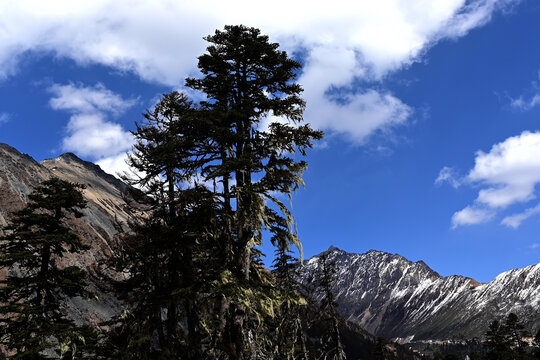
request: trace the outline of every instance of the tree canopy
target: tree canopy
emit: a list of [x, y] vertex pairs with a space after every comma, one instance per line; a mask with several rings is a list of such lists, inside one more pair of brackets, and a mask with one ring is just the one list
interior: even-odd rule
[[4, 229], [7, 235], [0, 237], [0, 268], [6, 268], [9, 272], [5, 280], [0, 281], [0, 343], [15, 354], [12, 358], [21, 359], [42, 359], [69, 354], [82, 358], [88, 356], [95, 333], [87, 326], [78, 326], [67, 316], [64, 302], [66, 298], [76, 296], [87, 297], [91, 295], [86, 289], [86, 271], [76, 266], [60, 267], [59, 262], [66, 253], [76, 253], [89, 249], [73, 231], [67, 221], [71, 217], [82, 217], [81, 209], [87, 206], [81, 192], [84, 186], [53, 178], [40, 184], [29, 197], [29, 202], [22, 210], [18, 211], [10, 225]]

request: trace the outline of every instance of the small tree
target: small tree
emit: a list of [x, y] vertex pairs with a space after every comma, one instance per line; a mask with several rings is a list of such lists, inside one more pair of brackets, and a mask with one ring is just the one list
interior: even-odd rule
[[491, 323], [487, 332], [486, 333], [486, 344], [488, 348], [487, 357], [488, 360], [518, 360], [527, 359], [528, 355], [526, 349], [526, 344], [523, 340], [523, 338], [529, 336], [529, 334], [525, 327], [519, 320], [518, 316], [513, 313], [509, 313], [504, 324], [502, 324], [496, 320]]
[[374, 349], [373, 355], [376, 360], [386, 360], [391, 358], [391, 354], [389, 354], [389, 350], [387, 348], [387, 340], [381, 337], [377, 337]]
[[41, 359], [50, 358], [55, 353], [60, 356], [70, 355], [79, 358], [87, 357], [95, 335], [89, 327], [76, 326], [72, 319], [68, 318], [62, 303], [69, 297], [79, 296], [86, 297], [90, 295], [86, 290], [86, 272], [78, 266], [60, 267], [59, 262], [66, 253], [77, 253], [89, 248], [70, 228], [66, 221], [69, 217], [82, 217], [80, 210], [86, 205], [81, 192], [84, 186], [53, 178], [41, 183], [29, 197], [29, 202], [26, 207], [16, 213], [10, 225], [4, 229], [6, 234], [0, 238], [0, 268], [8, 269], [8, 277], [0, 282], [0, 341], [16, 359]]
[[[288, 232], [282, 228], [281, 231], [274, 229], [273, 233], [275, 234], [272, 239], [277, 248], [275, 252], [275, 259], [273, 265], [274, 269], [274, 273], [281, 296], [283, 300], [274, 321], [276, 323], [274, 343], [275, 357], [279, 359], [290, 359], [307, 360], [308, 356], [305, 339], [305, 335], [302, 320], [302, 309], [307, 304], [304, 298], [300, 294], [299, 285], [297, 281], [298, 275], [297, 273], [298, 263], [297, 259], [292, 255], [289, 247], [289, 243], [286, 239]], [[282, 219], [273, 225], [277, 227], [284, 226], [286, 229], [286, 222], [284, 218], [276, 217]], [[285, 238], [280, 238], [281, 234]]]
[[336, 273], [335, 262], [333, 262], [328, 259], [330, 252], [325, 252], [319, 256], [319, 274], [315, 279], [316, 289], [322, 296], [320, 302], [320, 306], [322, 311], [327, 314], [328, 320], [330, 324], [330, 330], [328, 347], [323, 355], [323, 359], [336, 360], [345, 360], [346, 357], [341, 340], [337, 308], [337, 302], [335, 301], [335, 297], [331, 289], [334, 282]]
[[529, 332], [525, 329], [525, 325], [520, 322], [518, 316], [514, 313], [510, 313], [507, 317], [504, 326], [506, 330], [507, 335], [509, 344], [512, 351], [512, 359], [520, 360], [526, 358], [526, 351], [527, 343], [523, 339], [526, 337], [530, 336]]
[[509, 358], [510, 347], [507, 338], [507, 334], [506, 330], [502, 324], [498, 320], [494, 320], [494, 321], [490, 323], [489, 327], [486, 333], [486, 345], [488, 349], [487, 356], [486, 356], [488, 360], [496, 360]]

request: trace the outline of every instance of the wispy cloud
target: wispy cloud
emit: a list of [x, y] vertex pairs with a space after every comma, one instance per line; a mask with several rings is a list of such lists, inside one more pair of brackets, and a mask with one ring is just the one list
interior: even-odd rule
[[2, 112], [1, 114], [0, 112], [0, 125], [8, 122], [9, 121], [11, 117], [9, 113]]
[[521, 95], [517, 98], [510, 97], [510, 106], [518, 110], [524, 111], [528, 111], [537, 106], [540, 105], [540, 69], [537, 74], [537, 78], [531, 82], [531, 87], [526, 93]]
[[[154, 1], [98, 0], [83, 3], [64, 0], [30, 1], [0, 2], [0, 13], [4, 14], [0, 35], [0, 78], [9, 76], [17, 72], [22, 54], [51, 54], [72, 59], [81, 64], [101, 64], [132, 73], [147, 81], [179, 87], [186, 76], [197, 74], [195, 58], [204, 52], [206, 45], [201, 38], [226, 24], [243, 24], [259, 27], [290, 52], [299, 51], [306, 55], [306, 64], [299, 80], [304, 87], [307, 104], [306, 118], [317, 127], [343, 135], [354, 144], [364, 144], [372, 134], [409, 123], [414, 110], [379, 82], [388, 74], [421, 59], [428, 49], [442, 39], [460, 37], [489, 21], [496, 11], [510, 7], [520, 0], [409, 0], [351, 1], [335, 0], [330, 7], [326, 2], [276, 0], [262, 11], [260, 7], [249, 5], [243, 0], [223, 1], [213, 0], [201, 2], [158, 0]], [[328, 97], [329, 88], [344, 89], [346, 101], [337, 103]], [[376, 84], [358, 91], [352, 85], [358, 78]]]
[[119, 124], [109, 120], [110, 115], [120, 115], [135, 103], [136, 99], [124, 99], [101, 84], [93, 86], [85, 86], [81, 84], [70, 84], [65, 85], [55, 84], [48, 89], [53, 95], [49, 102], [52, 109], [68, 111], [71, 115], [66, 128], [67, 134], [62, 141], [62, 148], [66, 151], [72, 151], [82, 156], [89, 157], [98, 162], [107, 172], [115, 172], [127, 168], [119, 161], [131, 147], [133, 143], [133, 136]]
[[454, 169], [450, 167], [444, 166], [440, 171], [438, 176], [435, 181], [435, 185], [440, 185], [444, 183], [449, 183], [452, 187], [457, 188], [461, 186], [461, 181], [457, 176]]
[[519, 227], [522, 223], [524, 221], [530, 217], [532, 216], [540, 213], [540, 204], [534, 207], [530, 208], [529, 208], [522, 212], [508, 216], [507, 216], [501, 221], [501, 225], [502, 224], [515, 229]]
[[[489, 152], [478, 151], [476, 154], [475, 165], [470, 171], [466, 178], [467, 182], [481, 188], [476, 199], [473, 204], [454, 214], [452, 221], [454, 227], [460, 225], [478, 223], [488, 221], [497, 213], [515, 204], [528, 202], [536, 197], [535, 186], [540, 183], [540, 132], [532, 132], [526, 131], [519, 135], [511, 137], [493, 146]], [[540, 205], [529, 209], [524, 212], [505, 217], [501, 224], [516, 228], [526, 219], [540, 212]]]
[[535, 249], [540, 248], [540, 243], [537, 243], [530, 245], [530, 248]]
[[523, 96], [518, 97], [520, 98], [515, 99], [511, 99], [511, 101], [510, 105], [514, 108], [524, 111], [530, 110], [540, 104], [540, 93], [538, 93], [528, 98], [528, 99]]

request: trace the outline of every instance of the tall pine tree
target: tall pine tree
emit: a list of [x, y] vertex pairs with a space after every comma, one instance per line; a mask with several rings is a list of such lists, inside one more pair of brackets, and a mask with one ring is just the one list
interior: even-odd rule
[[123, 238], [124, 257], [119, 264], [123, 270], [131, 275], [123, 285], [130, 293], [130, 313], [122, 320], [124, 327], [119, 334], [125, 343], [118, 348], [122, 356], [149, 358], [175, 358], [180, 353], [187, 359], [201, 357], [200, 333], [201, 325], [198, 308], [200, 289], [205, 278], [200, 271], [200, 248], [205, 247], [211, 221], [215, 217], [212, 192], [197, 182], [200, 157], [206, 138], [198, 116], [198, 110], [184, 94], [173, 92], [164, 96], [155, 107], [143, 114], [145, 119], [136, 125], [134, 150], [129, 157], [129, 163], [140, 175], [128, 181], [142, 189], [139, 206], [145, 210], [142, 216], [131, 224], [132, 232]]
[[78, 253], [88, 248], [76, 234], [71, 231], [67, 221], [71, 217], [82, 217], [81, 209], [86, 205], [81, 192], [83, 186], [64, 181], [56, 178], [42, 182], [29, 197], [29, 201], [26, 207], [16, 213], [10, 225], [4, 229], [6, 235], [0, 238], [0, 268], [8, 268], [8, 277], [0, 282], [0, 343], [5, 346], [15, 359], [43, 359], [69, 355], [74, 358], [84, 358], [89, 356], [95, 335], [89, 327], [76, 325], [66, 314], [64, 302], [67, 298], [77, 296], [88, 297], [85, 271], [77, 266], [60, 267], [59, 262], [66, 253]]
[[[306, 149], [311, 147], [313, 140], [322, 138], [322, 133], [311, 129], [309, 125], [301, 124], [305, 104], [300, 95], [302, 88], [295, 80], [301, 65], [290, 58], [257, 29], [240, 25], [226, 27], [205, 38], [210, 43], [205, 54], [199, 57], [198, 67], [203, 75], [200, 79], [186, 79], [186, 85], [204, 93], [208, 100], [201, 104], [212, 121], [212, 148], [214, 161], [205, 165], [201, 170], [206, 179], [221, 184], [220, 196], [224, 218], [227, 224], [221, 246], [224, 251], [222, 258], [224, 273], [229, 275], [228, 281], [236, 284], [235, 290], [222, 295], [220, 317], [226, 319], [218, 330], [225, 333], [223, 346], [232, 358], [245, 359], [250, 350], [247, 341], [248, 337], [253, 337], [254, 325], [250, 325], [250, 313], [254, 312], [252, 304], [263, 299], [265, 294], [257, 293], [260, 266], [254, 266], [252, 252], [262, 241], [262, 228], [273, 230], [272, 223], [277, 221], [267, 201], [273, 202], [276, 208], [287, 221], [287, 241], [299, 246], [299, 241], [294, 230], [294, 220], [288, 208], [276, 197], [276, 193], [289, 195], [302, 183], [301, 174], [308, 164], [296, 160], [295, 152], [305, 155]], [[261, 124], [271, 116], [280, 117], [285, 122], [272, 122], [266, 130]]]

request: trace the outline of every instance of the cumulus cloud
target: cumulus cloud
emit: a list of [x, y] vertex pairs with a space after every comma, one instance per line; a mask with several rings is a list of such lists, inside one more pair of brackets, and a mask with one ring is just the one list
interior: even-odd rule
[[[307, 104], [306, 119], [318, 127], [346, 135], [351, 141], [361, 144], [374, 132], [406, 123], [413, 110], [387, 90], [374, 87], [355, 92], [350, 86], [357, 78], [377, 82], [388, 74], [418, 60], [427, 49], [441, 39], [463, 37], [468, 31], [486, 23], [495, 11], [506, 8], [520, 0], [395, 0], [361, 1], [336, 0], [330, 5], [325, 1], [297, 1], [277, 0], [263, 9], [246, 0], [223, 1], [213, 0], [201, 2], [190, 1], [98, 0], [86, 2], [62, 0], [46, 1], [0, 1], [0, 12], [3, 16], [0, 38], [0, 77], [7, 77], [17, 72], [21, 57], [39, 54], [51, 54], [72, 59], [80, 64], [102, 64], [123, 71], [135, 73], [144, 80], [179, 87], [187, 75], [196, 75], [196, 57], [204, 52], [205, 44], [201, 38], [226, 24], [244, 24], [261, 28], [289, 51], [300, 51], [306, 54], [306, 65], [299, 81], [304, 85]], [[329, 99], [327, 92], [332, 86], [349, 90], [344, 102], [336, 102]]]
[[82, 156], [89, 157], [95, 160], [108, 172], [114, 172], [125, 170], [127, 166], [122, 164], [120, 159], [124, 158], [126, 151], [130, 149], [133, 143], [133, 136], [120, 125], [109, 120], [108, 117], [112, 114], [120, 115], [135, 103], [134, 99], [124, 99], [101, 84], [93, 86], [85, 86], [81, 84], [69, 84], [65, 85], [55, 84], [48, 89], [53, 95], [49, 102], [50, 106], [56, 110], [65, 110], [72, 114], [66, 128], [67, 134], [62, 141], [62, 148], [66, 151], [72, 151]]
[[480, 151], [476, 153], [475, 165], [468, 175], [469, 180], [487, 186], [479, 192], [477, 201], [493, 207], [505, 207], [514, 203], [527, 201], [535, 197], [534, 192], [534, 187], [540, 180], [540, 132], [533, 132], [526, 131], [519, 135], [511, 137], [500, 143], [494, 145], [488, 153]]
[[65, 110], [78, 113], [90, 113], [105, 112], [115, 114], [121, 114], [135, 103], [134, 99], [125, 100], [119, 95], [109, 90], [102, 84], [99, 83], [92, 87], [87, 87], [80, 85], [68, 84], [66, 85], [54, 84], [48, 90], [56, 96], [50, 100], [50, 105], [53, 109], [60, 110]]
[[479, 224], [488, 221], [496, 214], [488, 209], [472, 206], [468, 206], [460, 211], [454, 213], [452, 217], [452, 228], [454, 229], [458, 227], [458, 226]]
[[457, 188], [461, 185], [461, 182], [457, 177], [453, 168], [445, 166], [440, 171], [438, 176], [435, 181], [435, 184], [438, 185], [448, 182], [452, 187]]
[[[467, 176], [467, 182], [481, 187], [474, 204], [454, 214], [453, 221], [454, 226], [484, 222], [490, 219], [494, 216], [482, 216], [482, 214], [494, 214], [503, 210], [514, 204], [525, 203], [536, 198], [535, 187], [540, 181], [540, 132], [532, 132], [526, 131], [519, 135], [511, 137], [493, 146], [489, 152], [478, 151], [476, 155], [475, 164]], [[540, 212], [540, 205], [517, 214], [505, 217], [501, 224], [516, 228], [526, 219]], [[469, 215], [470, 220], [466, 220]]]
[[[143, 174], [136, 171], [127, 164], [127, 152], [123, 151], [118, 154], [102, 158], [95, 162], [100, 166], [102, 170], [110, 174], [118, 174], [122, 175], [125, 174], [130, 175]], [[132, 178], [136, 178], [136, 176], [131, 176]]]

